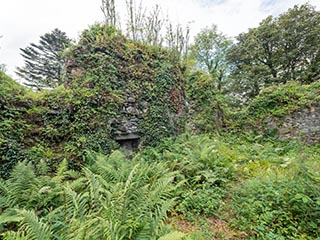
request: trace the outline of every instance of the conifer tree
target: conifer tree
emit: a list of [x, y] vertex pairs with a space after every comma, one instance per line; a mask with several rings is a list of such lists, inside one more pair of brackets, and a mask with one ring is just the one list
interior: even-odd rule
[[25, 80], [25, 85], [35, 88], [39, 90], [43, 88], [51, 88], [56, 86], [62, 83], [62, 79], [64, 70], [64, 59], [62, 53], [71, 43], [71, 41], [64, 32], [58, 29], [54, 29], [51, 33], [47, 33], [39, 38], [41, 39], [38, 44], [31, 43], [30, 46], [23, 49], [21, 47], [21, 54], [25, 62], [25, 66], [17, 68], [17, 75]]

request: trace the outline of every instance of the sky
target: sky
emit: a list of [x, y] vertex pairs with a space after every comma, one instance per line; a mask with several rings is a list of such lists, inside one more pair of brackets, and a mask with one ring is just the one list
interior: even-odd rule
[[[14, 72], [17, 66], [19, 67], [23, 66], [23, 59], [20, 55], [20, 48], [24, 48], [30, 45], [30, 43], [38, 43], [40, 36], [50, 32], [56, 28], [66, 32], [68, 36], [76, 41], [82, 31], [96, 22], [102, 22], [104, 18], [101, 9], [100, 11], [101, 0], [0, 0], [0, 37], [0, 64], [5, 64], [8, 74], [14, 78], [17, 78]], [[311, 0], [307, 1], [303, 0], [142, 0], [142, 4], [148, 9], [158, 3], [161, 7], [164, 15], [170, 17], [171, 21], [183, 24], [190, 23], [192, 37], [202, 29], [213, 24], [218, 25], [218, 30], [230, 37], [235, 37], [240, 33], [245, 32], [250, 28], [257, 27], [262, 20], [270, 15], [276, 16], [286, 11], [296, 4], [303, 4], [308, 2], [320, 11], [320, 0]], [[115, 0], [117, 5], [117, 10], [120, 14], [120, 18], [124, 19], [126, 14], [125, 4], [126, 0]]]

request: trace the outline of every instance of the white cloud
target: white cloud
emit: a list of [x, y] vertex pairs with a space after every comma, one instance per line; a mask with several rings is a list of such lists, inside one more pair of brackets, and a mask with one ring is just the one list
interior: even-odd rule
[[[77, 38], [80, 32], [95, 22], [103, 20], [103, 15], [100, 9], [101, 0], [57, 0], [53, 1], [45, 0], [2, 0], [1, 6], [0, 25], [0, 35], [4, 35], [0, 40], [0, 63], [6, 63], [9, 74], [13, 75], [16, 66], [23, 66], [23, 61], [20, 55], [19, 48], [24, 48], [32, 42], [37, 43], [40, 36], [56, 28], [66, 32], [71, 38]], [[230, 36], [234, 36], [245, 31], [249, 28], [257, 26], [261, 20], [269, 15], [277, 15], [296, 4], [302, 4], [306, 2], [302, 0], [195, 0], [143, 0], [143, 5], [151, 9], [155, 3], [161, 5], [164, 13], [169, 15], [173, 20], [182, 23], [193, 22], [191, 26], [193, 35], [197, 33], [200, 29], [213, 24], [217, 24], [220, 31]], [[116, 0], [122, 18], [126, 15], [125, 4], [125, 0]], [[320, 7], [320, 0], [309, 0], [310, 4], [317, 6], [318, 11]]]

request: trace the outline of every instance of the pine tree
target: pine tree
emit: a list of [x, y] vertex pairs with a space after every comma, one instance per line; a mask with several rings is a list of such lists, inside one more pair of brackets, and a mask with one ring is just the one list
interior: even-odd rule
[[21, 54], [24, 59], [25, 65], [21, 68], [17, 67], [17, 75], [25, 80], [25, 85], [38, 89], [38, 90], [49, 87], [50, 88], [54, 87], [62, 83], [63, 72], [64, 66], [64, 59], [61, 53], [71, 44], [71, 40], [66, 36], [66, 34], [58, 29], [54, 29], [51, 33], [47, 33], [40, 37], [40, 40], [38, 44], [31, 43], [30, 46], [20, 50], [23, 52]]

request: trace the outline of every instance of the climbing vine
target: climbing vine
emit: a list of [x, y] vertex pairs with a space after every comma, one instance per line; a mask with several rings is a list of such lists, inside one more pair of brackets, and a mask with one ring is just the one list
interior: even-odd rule
[[161, 48], [127, 40], [119, 31], [109, 26], [96, 24], [83, 32], [78, 43], [73, 46], [66, 52], [67, 66], [67, 74], [64, 85], [51, 90], [43, 90], [39, 92], [33, 92], [25, 89], [2, 73], [1, 78], [7, 81], [1, 81], [5, 94], [0, 97], [1, 111], [0, 145], [1, 157], [1, 175], [6, 177], [16, 162], [26, 159], [36, 163], [44, 159], [50, 167], [55, 168], [62, 159], [67, 158], [71, 167], [76, 168], [80, 167], [87, 150], [92, 150], [106, 154], [119, 147], [115, 137], [129, 133], [135, 133], [139, 138], [140, 146], [157, 144], [160, 139], [179, 133], [183, 128], [184, 90], [180, 64], [172, 61], [168, 51]]

